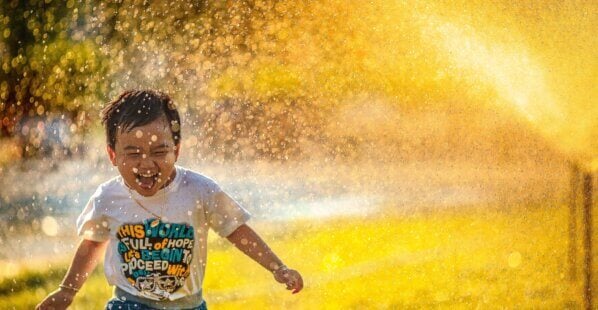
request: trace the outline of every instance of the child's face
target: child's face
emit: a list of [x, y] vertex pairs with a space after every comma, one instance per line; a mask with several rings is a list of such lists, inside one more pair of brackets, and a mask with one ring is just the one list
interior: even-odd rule
[[170, 182], [174, 177], [176, 173], [174, 164], [178, 158], [179, 151], [174, 142], [169, 124], [166, 117], [161, 117], [146, 125], [137, 127], [127, 132], [117, 131], [115, 149], [113, 150], [109, 145], [107, 149], [110, 159], [113, 165], [118, 167], [119, 172], [128, 186], [144, 196], [152, 196], [161, 188]]

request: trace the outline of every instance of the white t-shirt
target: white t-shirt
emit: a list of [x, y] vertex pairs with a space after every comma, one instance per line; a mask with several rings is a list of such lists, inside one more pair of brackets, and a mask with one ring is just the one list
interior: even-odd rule
[[[105, 257], [104, 270], [108, 283], [129, 294], [150, 300], [167, 302], [193, 295], [201, 295], [202, 282], [205, 272], [208, 228], [211, 228], [221, 236], [226, 237], [249, 219], [249, 213], [227, 194], [212, 180], [198, 173], [176, 166], [176, 177], [169, 185], [150, 197], [141, 196], [135, 190], [129, 190], [120, 176], [100, 185], [77, 220], [78, 234], [85, 239], [96, 241], [109, 241]], [[151, 212], [160, 216], [162, 220], [158, 222]], [[150, 212], [145, 210], [134, 201], [136, 200]]]

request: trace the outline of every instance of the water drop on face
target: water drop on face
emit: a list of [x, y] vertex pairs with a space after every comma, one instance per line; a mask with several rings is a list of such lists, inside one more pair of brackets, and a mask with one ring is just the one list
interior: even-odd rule
[[140, 130], [138, 130], [135, 132], [135, 136], [138, 138], [142, 138], [143, 136], [143, 132]]
[[138, 173], [138, 168], [134, 167], [133, 166], [132, 170], [134, 173]]
[[152, 135], [151, 137], [151, 141], [154, 142], [156, 142], [158, 138], [157, 137], [156, 135]]

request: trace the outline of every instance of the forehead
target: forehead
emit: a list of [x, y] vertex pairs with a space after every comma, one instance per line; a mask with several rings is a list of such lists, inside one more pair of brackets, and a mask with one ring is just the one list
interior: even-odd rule
[[121, 146], [145, 144], [174, 143], [170, 126], [166, 118], [167, 117], [161, 117], [145, 125], [134, 127], [128, 130], [117, 130], [116, 135], [116, 146]]

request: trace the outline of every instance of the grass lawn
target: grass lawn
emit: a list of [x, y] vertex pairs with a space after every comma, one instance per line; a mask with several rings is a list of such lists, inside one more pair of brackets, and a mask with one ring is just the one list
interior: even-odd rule
[[[305, 289], [299, 294], [293, 295], [275, 282], [269, 274], [221, 239], [211, 240], [204, 290], [209, 309], [242, 309], [291, 308], [297, 309], [440, 308], [463, 309], [482, 308], [581, 308], [581, 287], [579, 281], [572, 283], [567, 278], [567, 208], [529, 206], [519, 208], [513, 207], [506, 210], [472, 208], [459, 210], [423, 211], [408, 215], [390, 215], [383, 217], [341, 219], [317, 222], [298, 222], [282, 225], [256, 225], [257, 229], [287, 264], [301, 271], [304, 277]], [[65, 264], [48, 269], [24, 267], [16, 276], [6, 277], [0, 283], [0, 309], [30, 309], [50, 291], [57, 286], [66, 268]], [[72, 309], [102, 309], [111, 292], [104, 279], [100, 269], [88, 281], [74, 302]], [[580, 250], [578, 262], [582, 262]], [[581, 280], [581, 266], [578, 273]]]

